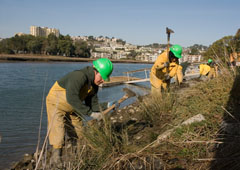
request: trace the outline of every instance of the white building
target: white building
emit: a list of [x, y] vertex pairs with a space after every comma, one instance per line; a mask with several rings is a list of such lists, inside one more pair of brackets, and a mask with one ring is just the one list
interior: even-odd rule
[[201, 61], [201, 57], [203, 56], [199, 55], [183, 55], [181, 59], [180, 58], [180, 63], [185, 62], [193, 63], [194, 62], [200, 62]]
[[52, 33], [56, 36], [59, 37], [60, 33], [60, 31], [58, 29], [45, 27], [31, 26], [30, 27], [30, 34], [34, 36], [43, 36], [47, 37], [48, 35]]
[[154, 62], [156, 61], [159, 55], [160, 54], [156, 53], [154, 54], [149, 56], [149, 61]]

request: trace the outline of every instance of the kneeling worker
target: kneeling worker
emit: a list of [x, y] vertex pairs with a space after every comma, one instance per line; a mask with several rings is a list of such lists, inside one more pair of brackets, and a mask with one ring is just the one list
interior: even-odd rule
[[178, 84], [182, 83], [183, 78], [182, 67], [183, 66], [179, 65], [179, 59], [183, 57], [181, 56], [182, 52], [182, 47], [179, 45], [173, 45], [170, 49], [169, 54], [167, 54], [167, 51], [165, 51], [161, 54], [159, 55], [152, 68], [151, 69], [150, 76], [151, 90], [152, 94], [161, 93], [162, 89], [165, 90], [169, 87], [171, 78], [173, 78], [173, 76]]
[[218, 73], [217, 65], [213, 61], [212, 59], [208, 59], [208, 63], [206, 64], [200, 64], [199, 68], [200, 70], [199, 69], [200, 73], [199, 71], [200, 75], [199, 77], [200, 79], [203, 75], [204, 76], [208, 79], [211, 79], [217, 77], [217, 71]]
[[98, 90], [98, 86], [104, 82], [104, 81], [108, 81], [111, 74], [113, 70], [113, 64], [109, 59], [103, 58], [93, 61], [93, 66], [88, 66], [80, 70], [76, 70], [69, 73], [60, 79], [56, 81], [50, 90], [46, 99], [47, 114], [48, 118], [49, 141], [53, 148], [51, 159], [52, 164], [61, 164], [61, 156], [62, 148], [64, 144], [65, 126], [67, 117], [73, 127], [78, 139], [82, 138], [81, 137], [82, 131], [82, 120], [86, 115], [89, 116], [93, 112], [99, 112], [100, 108], [97, 95]]

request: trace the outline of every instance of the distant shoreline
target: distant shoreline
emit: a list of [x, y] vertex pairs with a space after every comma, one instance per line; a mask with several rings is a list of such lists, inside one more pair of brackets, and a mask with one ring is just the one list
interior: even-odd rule
[[[0, 54], [0, 62], [91, 62], [96, 59], [90, 58], [81, 58], [73, 57], [55, 56], [39, 55], [21, 54]], [[154, 62], [143, 61], [135, 60], [120, 60], [112, 59], [110, 60], [114, 63], [127, 63], [146, 64], [153, 64]]]

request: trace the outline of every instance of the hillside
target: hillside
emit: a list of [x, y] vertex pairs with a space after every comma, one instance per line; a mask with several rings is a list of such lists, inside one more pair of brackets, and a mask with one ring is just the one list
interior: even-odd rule
[[[239, 169], [240, 165], [238, 160], [240, 154], [239, 139], [240, 115], [238, 114], [240, 109], [240, 83], [239, 70], [234, 72], [225, 68], [221, 68], [221, 75], [217, 78], [208, 81], [190, 80], [186, 82], [180, 87], [173, 85], [168, 93], [163, 94], [163, 99], [159, 96], [139, 96], [137, 102], [113, 113], [102, 120], [86, 127], [84, 134], [84, 139], [79, 143], [77, 148], [67, 144], [63, 156], [65, 169], [160, 169]], [[16, 163], [12, 169], [35, 169], [36, 163], [32, 155], [27, 155], [23, 161]], [[42, 159], [38, 165], [38, 169], [51, 169], [48, 159], [50, 151], [40, 158]], [[191, 118], [197, 115], [199, 119], [194, 122]]]

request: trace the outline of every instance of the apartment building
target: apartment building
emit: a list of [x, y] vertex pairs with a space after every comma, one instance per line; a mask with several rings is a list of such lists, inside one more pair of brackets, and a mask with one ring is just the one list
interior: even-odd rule
[[181, 55], [184, 56], [180, 59], [180, 63], [185, 62], [193, 63], [194, 62], [200, 62], [202, 57], [201, 55]]
[[59, 37], [60, 33], [60, 31], [58, 29], [45, 27], [34, 26], [30, 26], [30, 34], [34, 36], [43, 36], [47, 37], [48, 35], [52, 33], [56, 36]]

